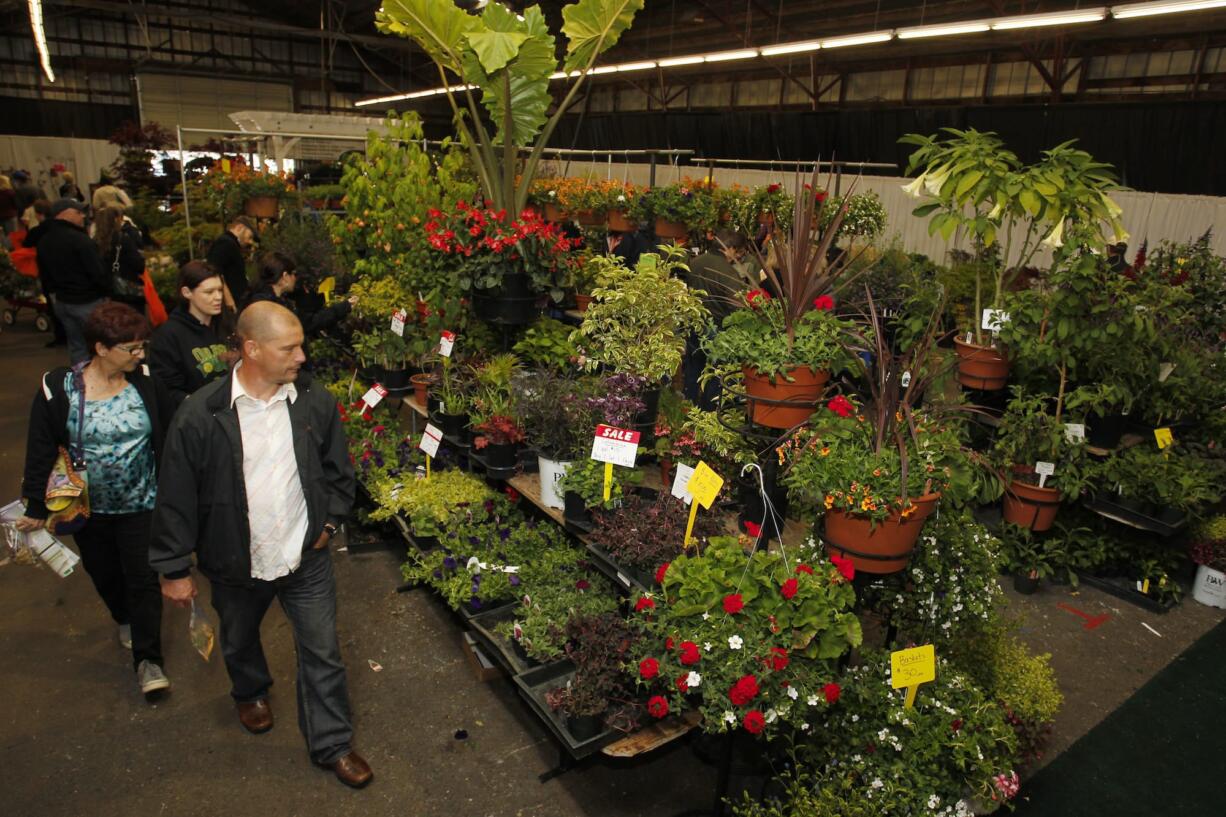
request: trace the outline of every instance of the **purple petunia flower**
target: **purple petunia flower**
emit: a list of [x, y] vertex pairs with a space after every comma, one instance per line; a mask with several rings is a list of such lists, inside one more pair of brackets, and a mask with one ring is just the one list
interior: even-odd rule
[[474, 609], [481, 609], [482, 605], [480, 598], [474, 595], [470, 600], [469, 605]]
[[458, 564], [455, 558], [448, 556], [443, 560], [443, 565], [446, 569], [451, 570], [457, 569]]
[[442, 571], [437, 569], [433, 571], [433, 577], [437, 580], [441, 580], [443, 577]]
[[518, 587], [521, 582], [519, 578], [516, 574], [511, 574], [509, 578], [509, 582], [512, 587]]
[[501, 541], [505, 541], [509, 539], [511, 532], [509, 528], [504, 528], [499, 531], [499, 536]]

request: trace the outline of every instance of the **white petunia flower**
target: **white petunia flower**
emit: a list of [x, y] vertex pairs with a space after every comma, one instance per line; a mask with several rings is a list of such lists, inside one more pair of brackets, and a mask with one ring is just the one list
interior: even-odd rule
[[778, 718], [778, 712], [773, 708], [768, 710], [765, 714], [765, 719], [766, 723], [774, 723]]
[[807, 702], [809, 706], [818, 706], [818, 697], [815, 695], [811, 695], [807, 698]]
[[696, 672], [692, 671], [687, 675], [686, 684], [691, 690], [701, 685], [702, 679], [701, 675]]
[[703, 647], [705, 652], [710, 652], [714, 645], [710, 642], [705, 642]]
[[798, 700], [799, 694], [794, 687], [789, 686], [787, 689], [787, 696], [793, 700]]
[[729, 637], [728, 641], [729, 649], [738, 650], [742, 648], [744, 643], [742, 637], [735, 635]]
[[735, 724], [737, 720], [736, 714], [732, 711], [729, 710], [724, 712], [723, 719], [727, 724]]
[[710, 616], [709, 612], [704, 612], [702, 615], [702, 620], [705, 621], [709, 620]]

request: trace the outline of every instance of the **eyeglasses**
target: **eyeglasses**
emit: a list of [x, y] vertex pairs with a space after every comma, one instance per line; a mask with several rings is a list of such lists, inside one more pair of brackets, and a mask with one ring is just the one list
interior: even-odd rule
[[125, 345], [120, 345], [113, 347], [132, 356], [146, 353], [149, 345], [148, 342], [142, 342]]

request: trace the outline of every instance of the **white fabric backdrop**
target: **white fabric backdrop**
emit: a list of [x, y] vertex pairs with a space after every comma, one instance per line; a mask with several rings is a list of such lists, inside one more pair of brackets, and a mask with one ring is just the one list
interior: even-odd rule
[[[1210, 226], [1223, 225], [1212, 236], [1212, 246], [1217, 254], [1226, 256], [1226, 197], [1196, 196], [1120, 191], [1112, 196], [1123, 210], [1123, 222], [1130, 234], [1128, 260], [1147, 238], [1151, 249], [1161, 240], [1188, 241], [1200, 237]], [[902, 186], [910, 180], [892, 176], [861, 176], [844, 175], [841, 182], [843, 192], [854, 180], [856, 192], [876, 191], [888, 214], [886, 237], [897, 237], [906, 251], [921, 252], [939, 262], [951, 247], [962, 246], [957, 240], [948, 245], [938, 236], [927, 235], [927, 222], [910, 215], [919, 202], [903, 193]], [[645, 185], [649, 178], [649, 164], [611, 162], [555, 162], [549, 167], [573, 176], [592, 175], [601, 178], [612, 178]], [[790, 191], [795, 187], [795, 175], [790, 171], [752, 170], [715, 167], [715, 183], [724, 186], [735, 183], [750, 188], [778, 182]], [[685, 177], [706, 178], [706, 167], [657, 165], [656, 184], [667, 184]], [[1049, 253], [1036, 255], [1033, 263], [1040, 266], [1051, 260]]]
[[118, 156], [118, 147], [103, 140], [0, 135], [0, 171], [6, 172], [17, 169], [27, 170], [53, 201], [57, 196], [50, 182], [50, 167], [55, 164], [62, 164], [73, 174], [78, 185], [85, 194], [89, 196], [89, 185], [98, 181], [101, 171], [113, 163]]

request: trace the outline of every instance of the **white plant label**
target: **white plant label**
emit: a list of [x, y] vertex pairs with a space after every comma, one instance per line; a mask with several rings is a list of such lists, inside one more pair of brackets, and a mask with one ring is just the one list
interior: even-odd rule
[[1009, 313], [1003, 310], [991, 309], [984, 309], [982, 317], [981, 328], [993, 332], [999, 332], [1003, 325], [1009, 322], [1010, 318]]
[[390, 328], [392, 332], [399, 336], [403, 337], [405, 329], [405, 324], [407, 317], [407, 312], [403, 309], [399, 309], [392, 313]]
[[900, 379], [901, 387], [905, 389], [909, 387], [911, 383], [912, 379], [912, 375], [910, 371], [905, 371], [902, 375]]
[[591, 455], [591, 459], [629, 468], [634, 468], [641, 433], [600, 424], [596, 429]]
[[364, 395], [362, 399], [370, 408], [374, 408], [388, 394], [387, 390], [378, 383], [375, 383]]
[[1158, 379], [1161, 384], [1166, 381], [1176, 367], [1176, 364], [1168, 362], [1162, 362], [1159, 367]]
[[675, 473], [673, 482], [671, 488], [671, 495], [683, 501], [687, 505], [692, 504], [693, 498], [688, 489], [688, 483], [695, 470], [693, 467], [683, 464], [677, 464], [675, 467]]
[[1048, 477], [1053, 475], [1055, 471], [1055, 463], [1040, 461], [1035, 464], [1035, 472], [1040, 475], [1039, 487], [1044, 487], [1045, 482]]
[[437, 453], [439, 448], [442, 437], [442, 433], [440, 429], [431, 424], [427, 423], [418, 446], [423, 451], [431, 458], [437, 457]]
[[618, 580], [621, 584], [627, 588], [629, 588], [631, 585], [630, 579], [621, 573], [619, 571], [616, 575]]
[[439, 354], [443, 357], [451, 357], [456, 337], [455, 333], [448, 330], [443, 330], [440, 336], [439, 347]]
[[1071, 443], [1086, 439], [1086, 429], [1084, 424], [1078, 423], [1065, 423], [1065, 430], [1066, 440]]

